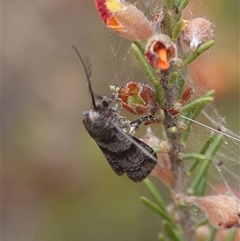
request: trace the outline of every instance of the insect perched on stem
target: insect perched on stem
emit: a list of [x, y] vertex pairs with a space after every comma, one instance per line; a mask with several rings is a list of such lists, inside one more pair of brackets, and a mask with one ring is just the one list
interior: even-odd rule
[[[123, 131], [124, 128], [131, 127], [131, 122], [125, 121], [120, 117], [118, 108], [109, 107], [110, 104], [115, 95], [115, 94], [109, 99], [106, 97], [95, 95], [92, 90], [90, 79], [91, 73], [89, 66], [86, 66], [81, 56], [75, 46], [73, 46], [83, 66], [85, 72], [92, 101], [92, 107], [89, 111], [85, 111], [84, 114], [83, 123], [88, 133], [95, 141], [105, 156], [108, 162], [117, 175], [122, 175], [125, 173], [133, 182], [140, 182], [148, 176], [157, 163], [157, 157], [152, 148], [143, 142]], [[95, 102], [95, 96], [99, 100]]]

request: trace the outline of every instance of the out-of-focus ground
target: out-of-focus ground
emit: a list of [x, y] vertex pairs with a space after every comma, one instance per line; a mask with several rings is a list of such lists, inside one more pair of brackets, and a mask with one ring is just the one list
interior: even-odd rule
[[[161, 223], [160, 219], [139, 203], [139, 196], [148, 195], [143, 185], [133, 183], [125, 177], [119, 177], [113, 173], [100, 151], [82, 125], [82, 112], [91, 106], [85, 77], [79, 61], [70, 44], [75, 44], [83, 56], [89, 55], [93, 68], [93, 81], [95, 92], [110, 96], [108, 85], [117, 83], [112, 82], [118, 68], [112, 69], [112, 52], [109, 47], [112, 41], [118, 42], [118, 36], [111, 34], [102, 23], [95, 8], [93, 0], [71, 0], [67, 1], [55, 0], [41, 0], [26, 1], [8, 0], [2, 2], [2, 140], [2, 235], [4, 241], [56, 240], [111, 241], [134, 240], [138, 241], [155, 240]], [[234, 131], [239, 130], [239, 24], [238, 1], [202, 1], [193, 1], [192, 12], [196, 3], [196, 16], [205, 16], [216, 24], [217, 30], [216, 44], [209, 53], [199, 59], [199, 64], [208, 70], [207, 77], [196, 72], [200, 69], [192, 70], [202, 83], [210, 80], [217, 91], [216, 105], [221, 115], [227, 117], [227, 121]], [[127, 79], [127, 73], [123, 73], [121, 77]], [[163, 194], [167, 191], [159, 184]]]

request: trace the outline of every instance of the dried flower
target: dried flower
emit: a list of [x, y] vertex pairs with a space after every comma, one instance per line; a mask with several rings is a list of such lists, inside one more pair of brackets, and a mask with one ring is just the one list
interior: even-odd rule
[[183, 93], [179, 102], [183, 105], [184, 105], [186, 101], [190, 98], [193, 92], [193, 89], [190, 87], [188, 87]]
[[158, 105], [156, 101], [156, 99], [154, 91], [150, 86], [145, 84], [134, 82], [128, 82], [126, 86], [122, 87], [118, 92], [116, 97], [123, 108], [130, 112], [131, 113], [139, 115], [148, 113], [153, 114], [156, 112]]
[[171, 186], [173, 181], [173, 174], [171, 170], [171, 165], [170, 161], [169, 156], [168, 154], [160, 153], [158, 154], [157, 155], [158, 159], [157, 163], [154, 168], [150, 174], [151, 175], [159, 179], [163, 182], [168, 186]]
[[196, 232], [197, 240], [200, 241], [204, 241], [208, 240], [209, 234], [210, 236], [211, 228], [210, 230], [210, 225], [203, 225], [201, 226], [196, 228]]
[[181, 132], [185, 132], [188, 128], [186, 124], [182, 121], [179, 121], [178, 130]]
[[95, 4], [99, 14], [102, 19], [107, 26], [112, 30], [121, 36], [131, 40], [145, 40], [152, 36], [154, 32], [154, 27], [152, 22], [148, 20], [142, 12], [137, 8], [133, 5], [125, 2], [121, 0], [95, 0]]
[[152, 148], [157, 150], [158, 152], [167, 154], [168, 152], [169, 154], [170, 148], [168, 142], [165, 141], [160, 139], [155, 135], [150, 127], [148, 127], [147, 130], [146, 134], [141, 138], [141, 141], [145, 142], [147, 144]]
[[[230, 232], [233, 230], [226, 229], [219, 229], [216, 234], [216, 238], [215, 236], [216, 241], [230, 240], [228, 239], [229, 235], [229, 231]], [[239, 241], [240, 239], [240, 229], [236, 230], [236, 232], [232, 240], [231, 238], [231, 241]]]
[[196, 18], [189, 21], [184, 20], [184, 25], [182, 33], [182, 40], [188, 45], [189, 45], [192, 50], [194, 50], [200, 45], [210, 40], [214, 40], [215, 38], [215, 25], [208, 20], [204, 18]]
[[236, 186], [230, 185], [227, 186], [223, 183], [221, 183], [219, 184], [215, 186], [214, 185], [213, 192], [210, 194], [213, 195], [220, 195], [218, 194], [226, 195], [228, 196], [232, 194], [239, 199], [240, 199], [240, 192], [239, 188], [235, 187]]
[[180, 113], [182, 107], [185, 103], [191, 96], [193, 92], [193, 89], [189, 87], [184, 91], [184, 93], [182, 95], [181, 99], [173, 105], [173, 107], [167, 111], [170, 113], [170, 114], [175, 116], [176, 115]]
[[172, 41], [169, 36], [162, 34], [156, 34], [151, 37], [148, 41], [145, 48], [145, 55], [148, 60], [153, 67], [160, 70], [165, 70], [169, 68], [170, 66], [170, 62], [176, 60], [177, 60], [177, 49], [176, 45]]
[[212, 196], [206, 196], [201, 198], [199, 197], [195, 197], [193, 196], [187, 197], [187, 201], [196, 205], [202, 210], [208, 219], [212, 226], [213, 225], [215, 228], [220, 229], [224, 229], [236, 227], [240, 227], [240, 204], [239, 200], [223, 195], [214, 195]]
[[170, 216], [174, 222], [175, 222], [179, 223], [181, 219], [179, 214], [176, 209], [176, 207], [172, 204], [171, 204], [167, 206], [167, 211]]
[[150, 127], [147, 128], [147, 133], [140, 140], [144, 142], [150, 146], [152, 148], [161, 151], [159, 152], [162, 152], [157, 154], [158, 160], [156, 165], [152, 171], [150, 175], [151, 175], [159, 179], [164, 182], [167, 186], [171, 186], [171, 185], [173, 181], [173, 175], [171, 169], [171, 165], [168, 153], [170, 149], [168, 143], [165, 141], [158, 138], [152, 131]]

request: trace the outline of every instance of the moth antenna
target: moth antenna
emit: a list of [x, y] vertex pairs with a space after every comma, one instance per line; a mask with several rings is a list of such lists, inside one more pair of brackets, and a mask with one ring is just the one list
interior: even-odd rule
[[92, 72], [91, 65], [90, 61], [88, 59], [87, 63], [84, 63], [84, 61], [81, 56], [77, 48], [73, 45], [71, 45], [75, 51], [80, 60], [81, 63], [84, 69], [85, 74], [87, 79], [88, 87], [91, 95], [92, 103], [94, 110], [97, 110], [96, 103], [95, 104], [94, 94], [92, 88], [90, 79], [91, 77]]

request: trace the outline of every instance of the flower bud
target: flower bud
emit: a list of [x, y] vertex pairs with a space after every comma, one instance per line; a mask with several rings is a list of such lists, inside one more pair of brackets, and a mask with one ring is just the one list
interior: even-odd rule
[[131, 40], [145, 40], [149, 38], [149, 37], [153, 35], [154, 29], [153, 23], [149, 21], [141, 11], [133, 5], [120, 0], [95, 0], [95, 4], [100, 16], [105, 24], [112, 30], [121, 36]]
[[214, 195], [212, 196], [206, 196], [201, 198], [199, 197], [195, 197], [193, 196], [187, 197], [187, 201], [196, 205], [202, 210], [208, 219], [211, 225], [218, 229], [224, 229], [236, 227], [240, 227], [240, 204], [239, 200], [233, 198], [228, 196], [222, 195]]
[[215, 38], [215, 25], [208, 20], [204, 18], [196, 18], [189, 21], [183, 21], [185, 22], [182, 33], [182, 40], [193, 50], [197, 49], [197, 47], [206, 42], [210, 40], [214, 40]]

